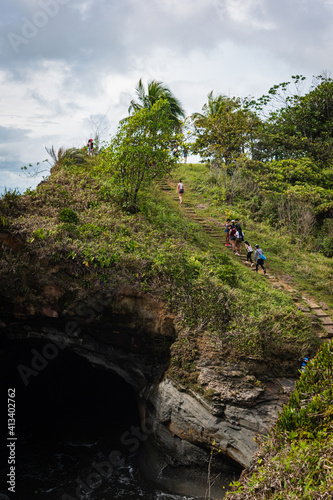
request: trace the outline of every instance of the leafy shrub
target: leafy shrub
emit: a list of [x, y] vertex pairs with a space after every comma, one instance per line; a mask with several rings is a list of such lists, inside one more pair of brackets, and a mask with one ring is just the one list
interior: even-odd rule
[[109, 184], [105, 183], [99, 190], [98, 195], [99, 200], [104, 201], [110, 201], [115, 199], [115, 190], [113, 186]]
[[12, 209], [18, 208], [19, 201], [21, 196], [19, 191], [15, 189], [13, 190], [9, 189], [9, 190], [5, 189], [5, 193], [0, 195], [0, 205], [1, 211], [5, 214], [10, 214], [14, 210]]
[[223, 283], [233, 287], [237, 285], [239, 281], [239, 274], [237, 274], [237, 268], [234, 267], [236, 266], [230, 265], [221, 265], [219, 266], [215, 266], [211, 273], [211, 274], [215, 276]]
[[78, 236], [78, 229], [76, 223], [68, 222], [64, 222], [61, 226], [61, 231], [65, 234], [66, 234], [72, 238]]
[[80, 234], [89, 238], [98, 238], [103, 232], [103, 227], [101, 227], [95, 224], [89, 223], [85, 224], [83, 224], [79, 229]]
[[49, 231], [44, 232], [44, 229], [42, 228], [38, 228], [40, 229], [35, 230], [32, 234], [33, 237], [40, 240], [44, 240], [49, 234]]
[[77, 224], [79, 222], [79, 218], [77, 214], [74, 210], [67, 208], [65, 208], [60, 211], [59, 216], [60, 221], [67, 223]]
[[326, 219], [323, 223], [321, 227], [319, 236], [317, 238], [317, 244], [319, 248], [326, 257], [333, 257], [333, 219]]
[[312, 440], [319, 432], [328, 434], [331, 430], [333, 422], [333, 408], [331, 407], [333, 391], [332, 385], [333, 365], [333, 351], [329, 344], [325, 344], [314, 359], [309, 362], [304, 373], [301, 377], [294, 392], [292, 394], [288, 406], [284, 407], [276, 426], [277, 432], [282, 434], [285, 432], [289, 433], [293, 431], [292, 437], [294, 438], [298, 435], [303, 436], [305, 432], [309, 432], [309, 436]]

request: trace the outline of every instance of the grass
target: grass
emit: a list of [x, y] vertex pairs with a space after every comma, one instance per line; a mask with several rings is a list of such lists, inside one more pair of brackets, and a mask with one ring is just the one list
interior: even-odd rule
[[[156, 188], [141, 192], [139, 213], [130, 215], [120, 209], [107, 173], [100, 170], [97, 158], [93, 157], [83, 164], [64, 162], [53, 169], [51, 177], [34, 191], [21, 196], [11, 193], [5, 194], [0, 201], [0, 220], [3, 227], [26, 243], [26, 251], [17, 255], [4, 246], [0, 249], [2, 293], [11, 299], [18, 295], [17, 283], [24, 281], [23, 293], [28, 295], [31, 303], [39, 298], [33, 295], [37, 279], [47, 279], [47, 275], [41, 276], [34, 263], [43, 260], [66, 270], [71, 262], [71, 270], [66, 279], [72, 301], [77, 293], [82, 297], [101, 287], [113, 289], [124, 284], [164, 301], [168, 309], [173, 312], [178, 336], [171, 348], [171, 357], [168, 375], [212, 398], [215, 394], [205, 391], [198, 383], [197, 361], [203, 356], [211, 356], [210, 362], [219, 365], [227, 360], [248, 365], [254, 378], [254, 384], [261, 388], [271, 376], [297, 376], [300, 359], [306, 354], [315, 355], [319, 342], [309, 319], [298, 310], [288, 295], [271, 287], [263, 277], [252, 272], [234, 259], [225, 249], [222, 242], [210, 238], [197, 223], [190, 221], [170, 195]], [[283, 412], [270, 438], [261, 448], [252, 473], [235, 485], [230, 500], [269, 498], [280, 499], [313, 499], [330, 498], [332, 483], [332, 352], [325, 347], [300, 380], [294, 398]], [[224, 188], [219, 187], [213, 174], [204, 165], [181, 165], [171, 176], [175, 180], [181, 177], [186, 187], [184, 198], [201, 217], [223, 223], [226, 217], [240, 219], [247, 239], [253, 244], [257, 242], [265, 249], [268, 270], [278, 275], [289, 275], [292, 279], [292, 286], [328, 304], [332, 313], [333, 305], [330, 283], [332, 276], [332, 261], [306, 247], [301, 248], [291, 242], [291, 238], [272, 230], [267, 223], [255, 221], [244, 204], [226, 204]]]
[[[232, 492], [227, 493], [228, 500], [317, 500], [333, 498], [333, 393], [332, 389], [333, 349], [330, 344], [324, 344], [320, 351], [308, 365], [306, 371], [300, 378], [288, 404], [284, 408], [277, 423], [269, 436], [258, 440], [260, 447], [249, 471], [232, 485]], [[267, 222], [255, 220], [255, 216], [247, 212], [245, 203], [226, 204], [222, 189], [217, 187], [207, 167], [202, 165], [183, 165], [172, 175], [175, 179], [181, 177], [187, 189], [185, 198], [203, 218], [213, 218], [223, 223], [227, 217], [240, 219], [247, 239], [253, 244], [258, 242], [265, 251], [267, 258], [266, 265], [270, 272], [286, 280], [303, 295], [307, 295], [328, 304], [328, 314], [333, 316], [333, 299], [332, 290], [333, 266], [332, 259], [319, 254], [310, 237], [301, 247], [294, 243], [291, 236], [272, 229]], [[281, 301], [281, 317], [278, 316], [274, 290], [267, 288], [265, 299], [262, 294], [262, 284], [256, 277], [250, 284], [248, 276], [245, 281], [251, 292], [245, 300], [242, 294], [242, 307], [233, 313], [238, 319], [230, 328], [230, 337], [240, 358], [254, 352], [262, 359], [271, 356], [273, 351], [279, 351], [281, 358], [284, 347], [286, 358], [296, 343], [290, 327], [290, 320], [299, 330], [299, 342], [307, 341], [303, 338], [302, 314], [296, 319], [287, 298], [283, 299], [279, 293], [276, 299]], [[192, 350], [192, 369], [195, 370], [195, 357]], [[256, 306], [251, 302], [254, 295], [257, 299]]]
[[197, 210], [203, 218], [214, 218], [223, 223], [228, 216], [230, 219], [239, 218], [246, 238], [254, 246], [257, 242], [263, 248], [267, 257], [266, 264], [270, 271], [277, 276], [287, 276], [292, 286], [296, 288], [303, 294], [314, 297], [317, 301], [323, 301], [329, 306], [329, 314], [333, 314], [333, 293], [331, 284], [333, 279], [333, 263], [332, 258], [325, 257], [315, 249], [314, 241], [310, 239], [301, 246], [294, 243], [291, 235], [275, 230], [266, 222], [257, 222], [252, 214], [246, 208], [245, 203], [239, 200], [235, 203], [227, 203], [221, 193], [221, 188], [214, 182], [214, 178], [206, 165], [182, 165], [171, 175], [175, 179], [181, 177], [187, 189], [185, 200], [189, 201], [191, 205], [205, 207]]
[[[291, 299], [281, 292], [272, 289], [263, 278], [256, 276], [226, 254], [220, 243], [207, 236], [199, 224], [190, 221], [168, 194], [156, 188], [152, 197], [151, 189], [141, 192], [139, 213], [131, 214], [122, 211], [114, 197], [107, 173], [100, 170], [97, 158], [92, 157], [87, 163], [76, 165], [72, 162], [57, 166], [48, 180], [40, 185], [35, 191], [10, 200], [10, 209], [6, 197], [1, 202], [8, 229], [27, 241], [29, 254], [59, 263], [70, 260], [75, 267], [77, 278], [88, 289], [101, 282], [116, 286], [127, 284], [164, 300], [177, 317], [178, 331], [192, 331], [190, 350], [196, 349], [196, 336], [207, 330], [224, 342], [225, 354], [234, 359], [251, 357], [260, 360], [270, 360], [272, 371], [281, 375], [297, 373], [298, 361], [306, 352], [315, 352], [318, 343], [309, 320], [295, 308]], [[8, 288], [8, 293], [12, 293], [13, 272], [17, 278], [28, 271], [27, 259], [23, 259], [3, 250], [4, 267], [1, 275]], [[173, 377], [186, 378], [188, 359], [183, 357], [181, 346], [176, 342], [173, 348], [174, 363], [170, 363]], [[194, 203], [202, 201], [200, 193], [193, 192], [190, 179], [185, 178]], [[187, 165], [186, 171], [193, 172], [201, 178], [204, 167], [196, 167], [198, 171]], [[215, 215], [220, 208], [213, 204], [211, 213]], [[287, 352], [287, 362], [281, 362]]]

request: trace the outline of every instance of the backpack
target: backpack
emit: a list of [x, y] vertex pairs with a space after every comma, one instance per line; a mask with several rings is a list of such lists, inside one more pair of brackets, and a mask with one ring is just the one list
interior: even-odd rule
[[239, 223], [238, 225], [237, 223], [236, 228], [238, 232], [238, 238], [242, 240], [243, 242], [244, 240], [244, 232], [243, 234], [242, 229]]
[[304, 357], [302, 361], [301, 366], [299, 371], [301, 372], [305, 372], [306, 370], [306, 366], [309, 360], [309, 358], [308, 357]]
[[266, 260], [266, 256], [263, 255], [265, 254], [260, 254], [260, 257], [259, 258], [263, 259], [261, 260]]

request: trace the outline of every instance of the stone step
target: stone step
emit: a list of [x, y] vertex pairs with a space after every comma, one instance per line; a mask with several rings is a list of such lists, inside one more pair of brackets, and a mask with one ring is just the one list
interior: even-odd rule
[[310, 309], [302, 304], [298, 303], [299, 304], [295, 304], [298, 308], [301, 311], [306, 314], [310, 314]]
[[315, 315], [319, 317], [319, 318], [323, 317], [327, 317], [327, 315], [322, 309], [312, 308]]
[[324, 316], [326, 317], [320, 317], [320, 319], [323, 325], [332, 325], [333, 327], [333, 322], [331, 318], [328, 316]]
[[323, 325], [323, 329], [324, 329], [328, 337], [333, 337], [333, 325]]
[[320, 309], [320, 306], [313, 301], [312, 299], [308, 299], [307, 297], [302, 297], [303, 300], [313, 309]]

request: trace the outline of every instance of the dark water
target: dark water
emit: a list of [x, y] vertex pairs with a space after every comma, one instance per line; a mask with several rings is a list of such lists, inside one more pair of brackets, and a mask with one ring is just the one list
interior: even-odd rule
[[[101, 441], [84, 442], [68, 441], [51, 447], [49, 443], [47, 447], [41, 442], [30, 443], [19, 450], [20, 458], [25, 464], [20, 469], [20, 476], [17, 483], [17, 493], [9, 498], [20, 500], [42, 500], [46, 498], [52, 500], [71, 500], [80, 498], [89, 500], [134, 499], [160, 500], [175, 499], [193, 499], [204, 498], [205, 490], [205, 475], [194, 471], [170, 470], [165, 476], [161, 473], [160, 484], [145, 477], [140, 470], [139, 455], [126, 453], [124, 449], [115, 450], [111, 443], [105, 439]], [[214, 498], [223, 498], [223, 488], [221, 483], [213, 488]]]
[[[36, 375], [29, 378], [27, 386], [22, 383], [22, 377], [18, 377], [17, 366], [19, 362], [28, 364], [31, 354], [31, 344], [27, 346], [12, 346], [2, 351], [1, 361], [2, 391], [1, 403], [7, 403], [6, 398], [8, 388], [15, 388], [16, 409], [15, 456], [16, 494], [8, 492], [6, 482], [8, 449], [2, 447], [0, 500], [7, 500], [6, 495], [12, 500], [114, 500], [145, 499], [149, 500], [196, 499], [205, 497], [207, 477], [207, 466], [197, 469], [174, 467], [159, 464], [155, 448], [149, 444], [149, 434], [142, 433], [134, 391], [126, 382], [109, 372], [94, 368], [86, 361], [73, 353], [64, 351], [45, 368]], [[212, 490], [211, 498], [222, 498], [226, 487], [233, 478], [231, 473], [219, 476]], [[1, 423], [1, 437], [7, 437], [7, 419]], [[2, 412], [6, 405], [2, 404]]]

